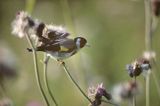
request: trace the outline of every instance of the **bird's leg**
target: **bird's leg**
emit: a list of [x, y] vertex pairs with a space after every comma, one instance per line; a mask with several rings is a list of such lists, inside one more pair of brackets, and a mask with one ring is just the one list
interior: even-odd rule
[[47, 64], [50, 58], [50, 56], [46, 56], [45, 60], [44, 61], [45, 64]]
[[28, 53], [29, 52], [33, 52], [34, 51], [30, 48], [27, 48]]
[[64, 64], [66, 63], [62, 60], [57, 59], [57, 60], [60, 64]]

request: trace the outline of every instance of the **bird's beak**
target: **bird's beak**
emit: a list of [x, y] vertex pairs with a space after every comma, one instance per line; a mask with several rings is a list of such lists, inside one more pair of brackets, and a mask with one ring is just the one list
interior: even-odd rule
[[87, 47], [92, 47], [88, 44], [84, 45]]

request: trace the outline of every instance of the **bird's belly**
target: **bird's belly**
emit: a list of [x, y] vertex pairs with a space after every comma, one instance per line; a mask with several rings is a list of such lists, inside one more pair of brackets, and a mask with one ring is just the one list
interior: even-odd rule
[[77, 51], [73, 51], [69, 53], [63, 52], [51, 52], [49, 51], [47, 52], [50, 57], [55, 58], [61, 60], [65, 59], [75, 54], [76, 52]]

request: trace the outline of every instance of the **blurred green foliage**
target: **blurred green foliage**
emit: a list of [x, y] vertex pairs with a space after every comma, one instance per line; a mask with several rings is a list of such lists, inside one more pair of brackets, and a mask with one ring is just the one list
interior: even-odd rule
[[[35, 7], [28, 7], [29, 12], [33, 9], [32, 16], [41, 20], [49, 24], [61, 25], [66, 26], [68, 30], [72, 33], [72, 37], [78, 36], [82, 36], [88, 39], [88, 43], [92, 47], [87, 47], [83, 49], [79, 53], [72, 57], [66, 60], [68, 67], [73, 75], [85, 92], [87, 92], [87, 88], [91, 85], [103, 82], [108, 91], [111, 91], [113, 86], [117, 83], [132, 79], [128, 75], [125, 69], [125, 65], [129, 63], [139, 56], [141, 56], [145, 49], [144, 42], [144, 5], [143, 0], [74, 0], [68, 0], [68, 8], [63, 7], [65, 6], [64, 0], [36, 0], [34, 5], [32, 4]], [[0, 0], [0, 40], [7, 42], [7, 43], [15, 53], [18, 58], [18, 69], [19, 75], [17, 79], [6, 84], [7, 88], [7, 94], [13, 101], [16, 106], [25, 106], [30, 101], [38, 101], [44, 104], [44, 102], [40, 94], [36, 84], [35, 76], [33, 67], [32, 54], [28, 53], [26, 49], [28, 45], [26, 40], [17, 38], [11, 35], [11, 23], [14, 18], [17, 11], [27, 9], [26, 4], [30, 4], [28, 2], [32, 0]], [[49, 78], [53, 93], [58, 101], [59, 106], [87, 106], [88, 103], [83, 97], [80, 93], [72, 84], [68, 79], [64, 71], [59, 64], [55, 61], [51, 59], [49, 66]], [[160, 27], [158, 27], [153, 38], [153, 47], [156, 52], [158, 65], [160, 62], [160, 51], [159, 47], [160, 43], [159, 41], [160, 39], [159, 32]], [[154, 82], [151, 80], [151, 106], [159, 106], [160, 103]], [[137, 98], [138, 106], [145, 106], [145, 95], [144, 80], [143, 76], [136, 78], [142, 86], [143, 90], [141, 94]], [[43, 74], [43, 70], [41, 61], [43, 58], [43, 53], [39, 53], [39, 65], [41, 68], [41, 75]], [[127, 106], [127, 102], [123, 104]], [[66, 17], [63, 15], [68, 15]], [[69, 22], [65, 22], [68, 20]]]

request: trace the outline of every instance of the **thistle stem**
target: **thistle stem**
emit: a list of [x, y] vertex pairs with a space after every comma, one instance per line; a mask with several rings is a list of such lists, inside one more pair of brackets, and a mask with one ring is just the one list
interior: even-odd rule
[[[158, 79], [155, 73], [156, 72], [152, 72], [152, 75], [156, 86], [159, 97], [160, 97], [160, 85], [158, 81]], [[154, 71], [155, 71], [155, 70], [154, 69]]]
[[73, 78], [69, 71], [68, 70], [65, 64], [65, 62], [62, 62], [63, 69], [64, 69], [67, 75], [73, 83], [83, 95], [92, 105], [92, 102], [89, 98], [84, 92]]
[[150, 106], [150, 100], [149, 102], [150, 98], [150, 92], [149, 94], [150, 90], [150, 76], [149, 73], [146, 77], [146, 106]]
[[58, 104], [55, 98], [52, 93], [51, 88], [50, 90], [48, 78], [47, 70], [48, 66], [47, 68], [48, 65], [49, 57], [46, 56], [46, 52], [44, 55], [44, 79], [45, 85], [50, 96], [55, 105], [56, 106], [58, 106]]
[[[153, 64], [155, 68], [156, 72], [154, 70], [152, 73], [153, 78], [156, 85], [159, 97], [160, 97], [160, 84], [159, 84], [157, 76], [156, 77], [157, 73], [155, 73], [160, 71], [158, 64], [157, 66], [157, 64], [155, 59], [153, 59]], [[158, 74], [159, 76], [159, 73]]]
[[144, 0], [145, 8], [145, 42], [146, 50], [150, 52], [152, 49], [152, 21], [151, 6], [151, 1], [149, 0]]
[[[145, 12], [145, 42], [146, 50], [150, 52], [152, 49], [152, 21], [151, 6], [151, 1], [149, 0], [144, 0]], [[148, 75], [146, 77], [146, 106], [150, 106], [150, 91], [149, 93], [150, 89], [150, 72], [148, 72]]]
[[40, 77], [38, 65], [37, 60], [37, 54], [35, 50], [34, 46], [28, 34], [26, 34], [26, 37], [31, 48], [32, 48], [33, 52], [32, 51], [33, 55], [34, 67], [35, 70], [36, 80], [41, 93], [47, 105], [48, 106], [50, 106], [49, 102], [46, 96], [42, 87], [42, 85], [40, 81]]
[[[133, 95], [133, 106], [136, 106], [136, 95]], [[134, 77], [134, 81], [136, 85], [137, 84], [136, 79], [136, 77]]]

